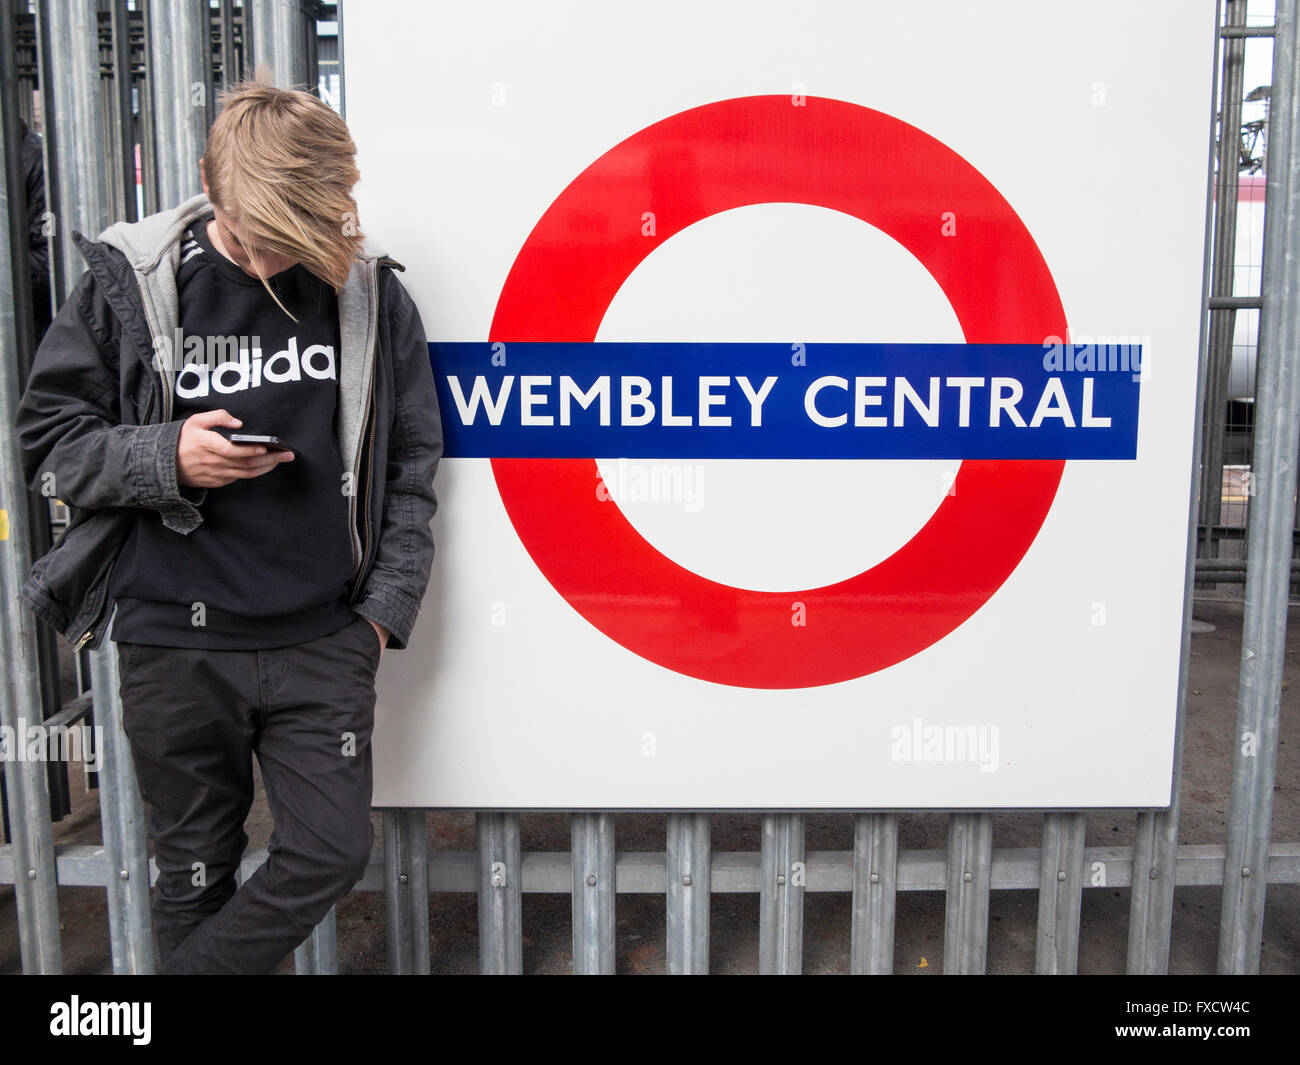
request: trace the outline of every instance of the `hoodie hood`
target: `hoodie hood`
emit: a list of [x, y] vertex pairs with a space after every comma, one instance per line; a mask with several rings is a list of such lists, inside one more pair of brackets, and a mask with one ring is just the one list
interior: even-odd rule
[[99, 240], [121, 251], [136, 271], [142, 273], [152, 272], [157, 266], [163, 253], [180, 239], [181, 234], [194, 220], [213, 213], [212, 205], [204, 194], [200, 193], [171, 210], [158, 212], [135, 222], [120, 221], [109, 226], [100, 233]]

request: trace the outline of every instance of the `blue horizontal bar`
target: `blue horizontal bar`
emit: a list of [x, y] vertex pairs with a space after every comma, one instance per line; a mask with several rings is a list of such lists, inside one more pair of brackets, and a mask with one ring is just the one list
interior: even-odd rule
[[443, 423], [446, 457], [730, 459], [1136, 459], [1142, 350], [1140, 345], [904, 344], [436, 342], [429, 345]]

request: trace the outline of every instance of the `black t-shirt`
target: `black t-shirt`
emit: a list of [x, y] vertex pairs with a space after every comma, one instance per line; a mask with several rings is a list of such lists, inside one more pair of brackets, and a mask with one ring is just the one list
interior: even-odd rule
[[354, 575], [348, 504], [335, 428], [338, 400], [339, 317], [336, 294], [300, 264], [267, 279], [281, 301], [298, 319], [296, 323], [279, 308], [260, 283], [212, 247], [202, 218], [185, 235], [177, 281], [182, 348], [174, 357], [184, 367], [175, 376], [173, 418], [182, 419], [200, 411], [224, 409], [244, 422], [237, 432], [279, 436], [295, 449], [296, 458], [262, 475], [209, 489], [200, 508], [204, 521], [186, 536], [165, 528], [158, 513], [143, 509], [113, 569], [109, 592], [118, 603], [112, 639], [136, 643], [214, 649], [264, 649], [293, 645], [334, 632], [356, 618], [347, 603]]

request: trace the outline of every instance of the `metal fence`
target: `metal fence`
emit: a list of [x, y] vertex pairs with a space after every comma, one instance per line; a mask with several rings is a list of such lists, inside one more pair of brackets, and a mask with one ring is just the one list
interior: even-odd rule
[[[1197, 444], [1203, 462], [1190, 509], [1173, 806], [1136, 813], [1136, 843], [1125, 847], [1085, 847], [1085, 812], [1043, 812], [1041, 848], [994, 850], [992, 813], [951, 812], [946, 851], [900, 851], [898, 812], [854, 813], [852, 851], [807, 851], [802, 812], [764, 813], [759, 852], [711, 852], [709, 813], [669, 812], [664, 852], [616, 854], [611, 813], [572, 813], [570, 852], [521, 853], [519, 813], [479, 812], [475, 852], [428, 851], [426, 810], [383, 810], [383, 845], [356, 889], [385, 892], [389, 968], [396, 973], [429, 972], [429, 893], [474, 892], [478, 897], [480, 970], [494, 974], [522, 971], [522, 892], [571, 892], [575, 973], [613, 972], [616, 893], [658, 893], [667, 901], [667, 970], [674, 975], [709, 971], [710, 895], [721, 892], [758, 892], [760, 971], [787, 974], [801, 971], [805, 892], [851, 893], [851, 971], [892, 971], [898, 892], [945, 892], [944, 971], [976, 974], [986, 968], [991, 890], [1038, 890], [1036, 972], [1067, 973], [1077, 970], [1083, 893], [1100, 861], [1108, 888], [1130, 888], [1127, 970], [1160, 974], [1168, 969], [1175, 888], [1222, 884], [1218, 970], [1230, 973], [1258, 971], [1267, 885], [1300, 882], [1300, 843], [1270, 843], [1287, 609], [1295, 568], [1297, 451], [1300, 447], [1300, 167], [1299, 0], [1278, 0], [1273, 25], [1248, 25], [1246, 0], [1221, 4], [1214, 100], [1219, 132], [1206, 164], [1215, 194], [1208, 213]], [[32, 87], [42, 94], [58, 302], [81, 274], [69, 238], [198, 192], [197, 161], [208, 125], [212, 87], [256, 62], [272, 65], [278, 84], [316, 84], [316, 18], [337, 17], [334, 6], [291, 0], [38, 0], [34, 14], [0, 0], [0, 77], [5, 87], [0, 242], [16, 250], [0, 261], [0, 420], [10, 426], [33, 346], [17, 198], [17, 100], [30, 119]], [[0, 724], [74, 722], [92, 713], [105, 738], [98, 784], [104, 846], [53, 846], [51, 816], [60, 810], [47, 766], [19, 760], [2, 766], [11, 842], [0, 846], [0, 883], [14, 884], [24, 972], [61, 971], [58, 886], [101, 886], [107, 893], [113, 968], [118, 973], [152, 972], [148, 858], [142, 805], [121, 726], [114, 645], [88, 655], [89, 689], [67, 706], [50, 708], [50, 655], [38, 647], [37, 624], [16, 596], [48, 525], [49, 500], [27, 493], [11, 433], [0, 434], [0, 487], [8, 536], [0, 540], [0, 621], [8, 684]], [[1233, 765], [1226, 845], [1178, 845], [1179, 805], [1193, 588], [1244, 583], [1244, 624], [1237, 717]], [[1261, 290], [1243, 295], [1234, 268], [1240, 172], [1260, 167], [1250, 154], [1266, 132], [1266, 205]], [[1230, 385], [1238, 313], [1259, 312], [1252, 418], [1236, 425]], [[1267, 124], [1243, 121], [1245, 48], [1257, 38], [1273, 39], [1272, 79]], [[294, 956], [298, 972], [336, 972], [336, 932], [333, 911]], [[1248, 488], [1229, 474], [1226, 500], [1224, 467], [1240, 468], [1249, 454]], [[246, 878], [267, 856], [250, 850], [241, 863]], [[134, 200], [136, 144], [144, 183], [140, 204]], [[1242, 520], [1223, 518], [1238, 503]]]

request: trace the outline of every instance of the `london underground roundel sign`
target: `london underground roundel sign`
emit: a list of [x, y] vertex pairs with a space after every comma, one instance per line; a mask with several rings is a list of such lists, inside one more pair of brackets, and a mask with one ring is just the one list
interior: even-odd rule
[[[1065, 313], [1045, 260], [1022, 222], [990, 182], [946, 145], [892, 116], [841, 100], [809, 97], [798, 107], [787, 94], [722, 100], [675, 114], [632, 135], [588, 166], [554, 201], [532, 230], [509, 271], [491, 324], [491, 341], [593, 342], [606, 312], [623, 282], [650, 252], [682, 229], [722, 211], [765, 203], [799, 203], [831, 209], [862, 220], [896, 240], [926, 268], [947, 296], [968, 344], [1041, 344], [1046, 336], [1066, 337]], [[803, 688], [843, 682], [887, 668], [938, 642], [982, 607], [1022, 561], [1052, 506], [1064, 460], [963, 460], [954, 487], [923, 527], [890, 557], [836, 584], [777, 592], [751, 590], [712, 581], [673, 562], [643, 538], [613, 501], [597, 498], [594, 458], [495, 458], [491, 464], [502, 501], [525, 549], [555, 590], [592, 625], [635, 654], [679, 673], [724, 685], [765, 689]], [[644, 236], [639, 223], [650, 199], [656, 218], [656, 236]], [[790, 624], [794, 602], [805, 605], [807, 627]], [[960, 238], [944, 234], [947, 212], [960, 221]]]

